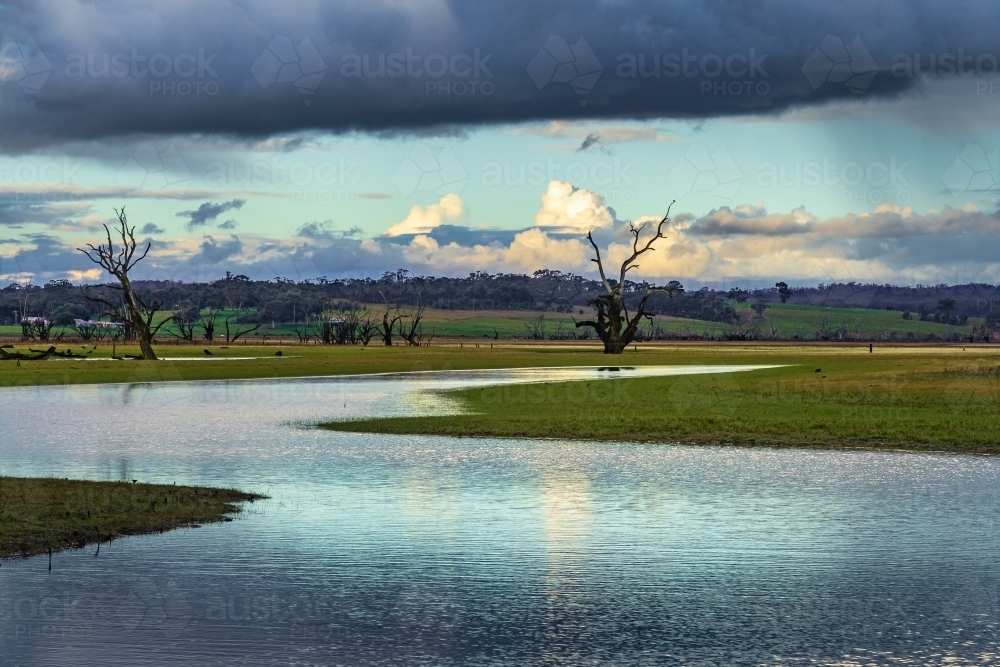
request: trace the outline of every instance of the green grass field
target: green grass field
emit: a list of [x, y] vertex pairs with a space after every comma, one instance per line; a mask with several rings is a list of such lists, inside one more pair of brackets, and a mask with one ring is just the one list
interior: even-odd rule
[[[816, 340], [816, 331], [825, 327], [843, 327], [853, 334], [863, 332], [866, 338], [878, 340], [895, 333], [899, 339], [905, 340], [911, 332], [917, 340], [925, 340], [930, 333], [943, 340], [954, 332], [965, 338], [974, 326], [982, 323], [982, 318], [970, 318], [966, 326], [949, 325], [927, 321], [920, 321], [914, 312], [911, 320], [903, 320], [902, 312], [853, 308], [834, 308], [774, 303], [765, 311], [764, 317], [775, 325], [780, 339]], [[721, 339], [727, 327], [723, 323], [676, 319], [662, 322], [661, 326], [670, 331], [700, 336], [707, 334]], [[740, 313], [751, 314], [749, 303], [738, 306]], [[762, 331], [768, 331], [767, 321], [760, 323]]]
[[958, 326], [942, 324], [931, 321], [921, 322], [914, 312], [911, 320], [904, 320], [900, 311], [892, 311], [850, 308], [828, 308], [790, 304], [773, 304], [765, 313], [765, 317], [773, 317], [777, 325], [781, 337], [790, 337], [797, 334], [803, 339], [811, 339], [822, 318], [826, 317], [833, 323], [852, 328], [858, 326], [867, 332], [894, 331], [904, 334], [911, 332], [923, 336], [932, 333], [942, 338], [953, 331], [962, 334], [968, 332], [972, 326], [982, 324], [982, 318], [970, 318], [966, 326]]
[[866, 347], [715, 347], [676, 349], [668, 361], [659, 355], [641, 353], [624, 357], [621, 362], [705, 364], [788, 364], [785, 368], [726, 374], [514, 386], [448, 392], [467, 412], [457, 416], [381, 419], [323, 424], [332, 430], [436, 435], [517, 437], [840, 448], [871, 448], [1000, 453], [1000, 350], [993, 348], [878, 348], [870, 355]]
[[[545, 331], [553, 334], [560, 325], [569, 329], [575, 329], [571, 314], [566, 313], [527, 311], [459, 311], [426, 309], [424, 321], [427, 333], [439, 338], [502, 339], [523, 338], [534, 330], [534, 324], [542, 315]], [[296, 342], [298, 338], [295, 325], [287, 323], [264, 323], [259, 330], [240, 338], [240, 344], [245, 340], [260, 342], [262, 334], [266, 334], [266, 340], [283, 339]], [[158, 339], [167, 344], [177, 341], [179, 332], [176, 326], [169, 322], [159, 330]], [[224, 339], [224, 321], [227, 316], [236, 315], [231, 311], [222, 310], [216, 320], [215, 344]], [[0, 326], [0, 337], [19, 337], [21, 332], [20, 326]], [[67, 339], [76, 336], [72, 327], [55, 327], [54, 334], [62, 333]], [[381, 309], [373, 307], [373, 313], [380, 322]], [[165, 311], [157, 322], [170, 315], [171, 311]], [[202, 335], [201, 326], [196, 326], [198, 337]], [[299, 325], [298, 329], [305, 329], [304, 325]], [[243, 329], [249, 325], [239, 324]]]
[[[765, 313], [765, 317], [774, 322], [780, 337], [810, 340], [825, 319], [831, 325], [844, 327], [852, 331], [860, 330], [877, 337], [883, 332], [887, 334], [894, 332], [904, 340], [909, 332], [922, 341], [929, 333], [943, 339], [953, 332], [965, 336], [973, 325], [983, 323], [981, 318], [971, 318], [965, 327], [919, 321], [915, 313], [912, 320], [903, 320], [901, 312], [852, 308], [834, 308], [774, 303]], [[543, 317], [542, 326], [546, 337], [559, 337], [560, 327], [563, 332], [576, 331], [572, 317], [582, 318], [578, 308], [572, 313], [525, 311], [456, 311], [429, 309], [425, 311], [425, 329], [438, 338], [498, 339], [529, 338], [534, 333], [539, 316]], [[667, 330], [700, 336], [707, 332], [720, 338], [725, 330], [724, 323], [658, 318], [658, 322]], [[237, 341], [261, 342], [261, 335], [266, 334], [268, 340], [298, 340], [294, 325], [277, 323], [263, 325], [260, 330]], [[177, 328], [168, 322], [160, 331], [159, 340], [166, 345], [176, 341]], [[0, 337], [19, 337], [21, 328], [13, 326], [0, 326]], [[223, 339], [223, 321], [231, 312], [222, 310], [217, 321], [216, 344]], [[56, 333], [63, 333], [68, 339], [74, 336], [72, 328], [57, 328]], [[750, 313], [749, 303], [738, 306], [741, 312]]]
[[0, 558], [26, 556], [107, 541], [122, 536], [149, 533], [228, 520], [230, 515], [239, 511], [239, 503], [259, 499], [263, 496], [228, 489], [71, 480], [0, 477]]
[[992, 345], [876, 345], [870, 354], [867, 345], [854, 343], [800, 344], [671, 343], [641, 344], [614, 358], [601, 354], [597, 343], [497, 344], [468, 342], [417, 348], [372, 346], [214, 346], [206, 356], [203, 346], [159, 345], [160, 361], [109, 360], [110, 347], [96, 349], [91, 360], [0, 361], [0, 386], [187, 380], [248, 379], [460, 369], [622, 365], [739, 364], [787, 364], [786, 368], [735, 374], [595, 382], [589, 386], [564, 384], [456, 393], [469, 414], [453, 417], [377, 420], [328, 425], [334, 429], [456, 435], [489, 435], [670, 442], [757, 444], [783, 446], [876, 447], [1000, 453], [1000, 348]]
[[[237, 345], [228, 347], [196, 345], [160, 345], [155, 347], [160, 361], [110, 360], [110, 345], [99, 346], [88, 359], [51, 359], [43, 361], [0, 361], [0, 386], [22, 386], [46, 384], [89, 384], [115, 382], [149, 382], [179, 380], [247, 379], [486, 368], [515, 368], [541, 366], [600, 365], [608, 363], [598, 344], [557, 345], [552, 343], [509, 345], [472, 341], [431, 347], [337, 346], [292, 345], [276, 346]], [[650, 347], [648, 352], [641, 345], [639, 355], [649, 363], [667, 363], [676, 356], [665, 349]], [[118, 355], [139, 353], [136, 346], [117, 346]], [[69, 348], [84, 354], [93, 346], [59, 345], [60, 350]], [[15, 350], [27, 351], [28, 346], [19, 346]], [[203, 354], [206, 348], [212, 352], [211, 356]]]

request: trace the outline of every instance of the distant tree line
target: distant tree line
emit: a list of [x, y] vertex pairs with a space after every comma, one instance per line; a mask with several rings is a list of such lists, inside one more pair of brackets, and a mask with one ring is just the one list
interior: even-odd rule
[[[176, 314], [177, 326], [190, 326], [212, 311], [225, 312], [214, 324], [222, 335], [228, 316], [231, 336], [240, 327], [274, 323], [291, 324], [314, 322], [322, 314], [349, 307], [344, 304], [369, 304], [380, 319], [386, 310], [398, 307], [461, 310], [513, 310], [589, 314], [588, 303], [603, 291], [600, 281], [558, 271], [540, 270], [531, 275], [476, 272], [462, 278], [417, 276], [403, 270], [385, 273], [378, 279], [252, 280], [244, 275], [228, 273], [222, 279], [205, 283], [185, 283], [169, 281], [134, 281], [135, 291], [144, 299]], [[901, 311], [902, 317], [952, 324], [964, 324], [969, 317], [986, 317], [1000, 326], [1000, 289], [995, 285], [980, 284], [905, 287], [848, 283], [791, 288], [782, 281], [771, 287], [753, 290], [734, 288], [726, 290], [692, 289], [669, 296], [655, 293], [649, 297], [646, 309], [657, 314], [728, 324], [741, 320], [739, 305], [748, 302], [760, 318], [771, 304], [780, 302], [830, 307], [846, 307]], [[56, 326], [72, 327], [76, 320], [108, 319], [107, 308], [85, 297], [82, 288], [65, 280], [54, 280], [42, 285], [12, 283], [0, 290], [0, 324], [18, 324], [27, 318], [39, 317]], [[650, 287], [649, 283], [626, 281], [623, 292], [626, 304], [633, 309]], [[87, 287], [90, 295], [112, 301], [121, 294], [110, 284]]]
[[[921, 319], [955, 324], [955, 317], [983, 317], [1000, 307], [1000, 286], [982, 283], [972, 283], [960, 285], [918, 285], [913, 287], [884, 284], [849, 283], [821, 284], [816, 287], [798, 287], [790, 289], [792, 303], [830, 307], [846, 307], [901, 311], [927, 315]], [[938, 320], [933, 318], [938, 313]]]

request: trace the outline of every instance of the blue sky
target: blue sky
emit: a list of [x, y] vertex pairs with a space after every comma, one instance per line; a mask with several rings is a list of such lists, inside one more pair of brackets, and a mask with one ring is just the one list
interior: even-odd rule
[[153, 249], [143, 275], [180, 280], [210, 280], [229, 270], [261, 278], [354, 277], [405, 267], [416, 273], [459, 275], [472, 271], [591, 270], [584, 234], [592, 230], [613, 258], [624, 251], [628, 222], [663, 215], [674, 199], [672, 232], [639, 273], [650, 280], [680, 279], [688, 286], [767, 285], [777, 279], [803, 284], [841, 280], [912, 283], [997, 282], [997, 111], [996, 38], [982, 27], [995, 10], [972, 2], [945, 18], [932, 3], [879, 8], [848, 4], [837, 14], [776, 2], [741, 18], [709, 4], [686, 4], [675, 19], [661, 5], [585, 3], [574, 11], [554, 3], [513, 19], [462, 3], [301, 5], [303, 17], [275, 16], [265, 4], [177, 3], [155, 18], [131, 5], [0, 5], [4, 37], [0, 86], [0, 280], [101, 279], [74, 247], [94, 240], [121, 205]]

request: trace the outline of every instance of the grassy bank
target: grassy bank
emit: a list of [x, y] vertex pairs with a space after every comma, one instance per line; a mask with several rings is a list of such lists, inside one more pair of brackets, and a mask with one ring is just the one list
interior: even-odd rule
[[862, 344], [754, 344], [694, 343], [642, 344], [619, 357], [609, 358], [593, 343], [500, 345], [444, 343], [428, 347], [250, 346], [212, 347], [206, 356], [203, 346], [160, 346], [161, 362], [108, 360], [110, 348], [98, 348], [88, 360], [53, 359], [34, 362], [0, 362], [0, 386], [182, 380], [249, 379], [415, 371], [568, 366], [573, 365], [788, 364], [786, 368], [745, 373], [509, 388], [455, 392], [468, 413], [462, 416], [361, 421], [328, 425], [340, 430], [461, 435], [488, 435], [789, 446], [899, 448], [1000, 453], [1000, 348], [991, 345], [889, 346], [876, 344], [872, 354]]
[[[156, 348], [160, 361], [111, 360], [111, 346], [99, 346], [85, 359], [50, 358], [44, 361], [0, 361], [0, 387], [63, 384], [123, 383], [191, 380], [257, 379], [416, 371], [624, 364], [777, 363], [772, 359], [783, 359], [790, 363], [811, 363], [812, 357], [867, 356], [868, 346], [855, 343], [811, 344], [685, 343], [646, 343], [627, 350], [621, 357], [610, 358], [602, 354], [599, 344], [593, 342], [559, 343], [551, 341], [508, 343], [442, 341], [430, 347], [338, 346], [291, 345], [281, 346], [245, 346], [163, 345]], [[980, 345], [957, 345], [933, 347], [912, 346], [886, 347], [876, 343], [874, 361], [888, 358], [940, 358], [940, 364], [987, 363], [1000, 357], [997, 347]], [[117, 346], [117, 355], [138, 353], [138, 347]], [[85, 355], [93, 346], [86, 347], [61, 345], [59, 351], [69, 348]], [[27, 353], [27, 346], [16, 348]]]
[[228, 516], [239, 511], [239, 503], [263, 498], [258, 495], [227, 489], [71, 480], [0, 477], [0, 557], [26, 556], [107, 541], [122, 536], [150, 533], [206, 523], [231, 520]]
[[[490, 436], [842, 448], [872, 448], [1000, 453], [1000, 351], [990, 348], [877, 348], [872, 355], [866, 347], [680, 348], [668, 363], [790, 364], [783, 368], [740, 373], [496, 387], [449, 392], [463, 407], [467, 414], [440, 417], [377, 419], [323, 424], [324, 428], [343, 431], [470, 436]], [[639, 354], [620, 363], [653, 361], [653, 354]]]
[[[287, 346], [184, 346], [166, 345], [155, 348], [161, 360], [153, 362], [110, 359], [111, 346], [100, 346], [86, 359], [50, 359], [43, 361], [0, 361], [0, 386], [150, 382], [184, 380], [254, 379], [396, 372], [582, 365], [606, 365], [609, 361], [597, 343], [560, 344], [547, 342], [499, 345], [488, 342], [440, 343], [430, 347], [338, 346], [291, 345]], [[684, 360], [704, 354], [686, 346], [639, 345], [637, 353], [631, 349], [614, 363], [645, 363], [649, 364], [692, 363]], [[118, 346], [117, 355], [137, 353], [139, 348]], [[93, 347], [77, 347], [73, 351], [85, 353]], [[28, 348], [19, 346], [18, 350], [26, 352]], [[726, 348], [719, 347], [724, 357]]]

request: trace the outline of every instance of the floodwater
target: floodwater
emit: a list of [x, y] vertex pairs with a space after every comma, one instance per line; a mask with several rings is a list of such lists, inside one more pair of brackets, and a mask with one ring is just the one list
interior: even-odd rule
[[[1000, 583], [1000, 459], [966, 456], [368, 435], [328, 432], [308, 427], [319, 419], [448, 412], [456, 408], [426, 389], [487, 384], [489, 400], [532, 400], [505, 382], [609, 378], [565, 399], [568, 420], [600, 392], [629, 392], [631, 376], [678, 372], [668, 368], [457, 372], [355, 378], [0, 389], [0, 473], [234, 486], [271, 496], [248, 507], [236, 521], [116, 541], [53, 555], [51, 573], [46, 557], [3, 561], [0, 567], [0, 665], [553, 665], [992, 664], [998, 659], [997, 600]], [[685, 396], [683, 376], [663, 400], [682, 411]], [[683, 372], [723, 372], [753, 369], [685, 367]]]

